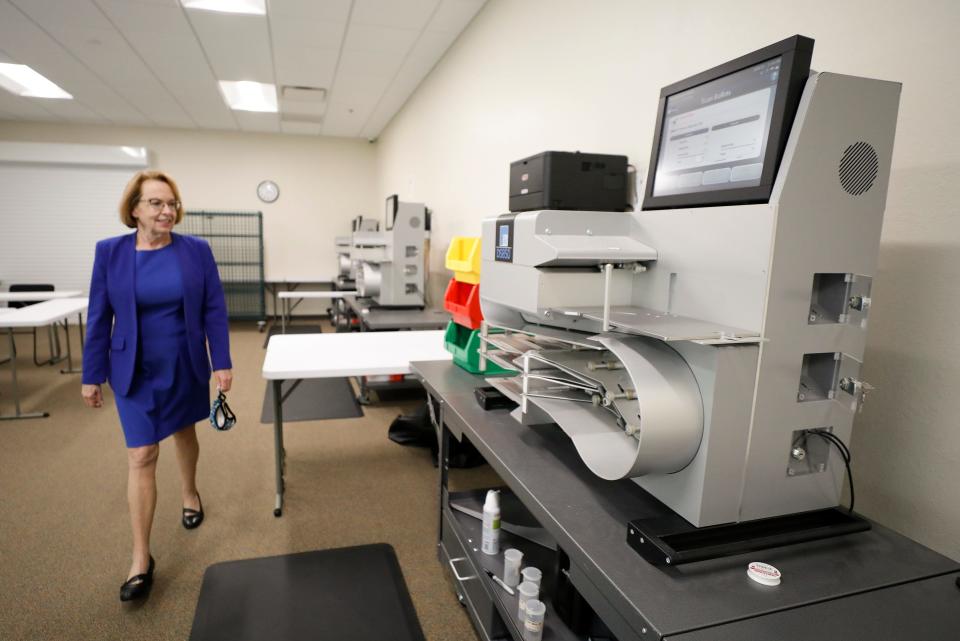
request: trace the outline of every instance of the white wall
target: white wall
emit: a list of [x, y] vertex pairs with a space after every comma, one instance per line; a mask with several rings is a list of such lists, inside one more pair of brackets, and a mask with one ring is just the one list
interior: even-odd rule
[[[268, 279], [333, 279], [337, 273], [333, 236], [349, 233], [351, 219], [360, 214], [377, 216], [382, 210], [382, 199], [375, 198], [375, 147], [364, 140], [281, 135], [138, 128], [127, 128], [0, 121], [0, 140], [142, 146], [149, 150], [151, 167], [167, 171], [178, 183], [186, 209], [263, 211], [266, 275]], [[272, 179], [279, 184], [280, 196], [276, 203], [266, 204], [257, 199], [256, 187], [263, 179]], [[321, 313], [325, 304], [304, 305], [299, 309]], [[101, 215], [117, 218], [115, 207]]]
[[[816, 69], [900, 81], [904, 86], [864, 376], [877, 387], [857, 421], [853, 447], [858, 510], [960, 561], [960, 392], [960, 342], [952, 331], [960, 312], [956, 283], [960, 277], [960, 123], [954, 115], [960, 99], [960, 75], [952, 49], [960, 22], [960, 5], [950, 0], [814, 2], [758, 1], [659, 3], [630, 0], [490, 0], [385, 131], [378, 143], [379, 193], [399, 192], [402, 199], [424, 201], [435, 211], [433, 247], [445, 249], [452, 235], [478, 235], [481, 218], [507, 211], [508, 162], [548, 149], [627, 154], [643, 171], [647, 165], [659, 91], [663, 86], [796, 33], [816, 38], [813, 65]], [[433, 270], [442, 271], [443, 251], [434, 251]]]

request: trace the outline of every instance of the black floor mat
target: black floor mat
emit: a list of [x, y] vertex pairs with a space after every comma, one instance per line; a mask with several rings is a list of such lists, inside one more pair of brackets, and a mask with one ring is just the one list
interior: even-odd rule
[[426, 641], [422, 631], [393, 548], [383, 543], [377, 544], [212, 564], [205, 573], [190, 637], [190, 641], [288, 641], [308, 639], [319, 641]]
[[[287, 325], [285, 333], [288, 334], [307, 334], [322, 333], [322, 327], [319, 325]], [[273, 335], [282, 335], [283, 333], [279, 324], [274, 324], [269, 329], [263, 345], [264, 349], [267, 347], [270, 339]]]
[[[363, 411], [354, 394], [354, 390], [347, 378], [316, 378], [314, 379], [302, 379], [293, 391], [284, 401], [282, 409], [283, 422], [348, 418], [363, 417]], [[265, 395], [261, 415], [261, 423], [274, 423], [273, 398], [273, 381], [267, 381]], [[286, 394], [297, 381], [289, 380], [283, 382], [283, 393]]]

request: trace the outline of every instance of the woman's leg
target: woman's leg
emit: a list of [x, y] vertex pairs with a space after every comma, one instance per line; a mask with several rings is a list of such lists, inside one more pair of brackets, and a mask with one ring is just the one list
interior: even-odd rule
[[180, 469], [183, 507], [194, 510], [200, 510], [199, 496], [196, 485], [196, 471], [199, 454], [199, 446], [196, 434], [195, 425], [190, 425], [174, 433], [174, 440], [176, 448], [178, 464]]
[[159, 453], [159, 444], [128, 448], [128, 502], [130, 511], [133, 537], [133, 548], [132, 563], [128, 577], [147, 572], [149, 564], [150, 549], [149, 544], [151, 527], [156, 504], [156, 466]]

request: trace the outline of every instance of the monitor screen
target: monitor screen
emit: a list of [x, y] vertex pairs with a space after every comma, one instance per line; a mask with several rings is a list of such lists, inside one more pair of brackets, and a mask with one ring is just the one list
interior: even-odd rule
[[699, 206], [767, 201], [809, 68], [813, 40], [796, 36], [666, 88], [662, 90], [650, 173], [645, 192], [644, 209]]

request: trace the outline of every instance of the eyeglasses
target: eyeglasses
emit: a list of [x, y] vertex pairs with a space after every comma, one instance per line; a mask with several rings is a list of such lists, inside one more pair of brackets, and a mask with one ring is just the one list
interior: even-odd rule
[[157, 213], [161, 213], [165, 207], [169, 207], [172, 211], [177, 212], [181, 206], [181, 202], [177, 200], [168, 201], [164, 201], [160, 199], [152, 198], [150, 199], [139, 199], [138, 202], [146, 202], [153, 211]]

